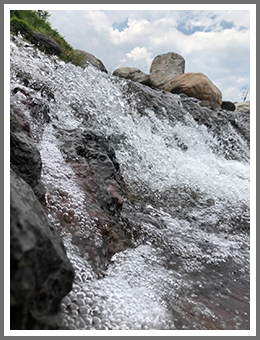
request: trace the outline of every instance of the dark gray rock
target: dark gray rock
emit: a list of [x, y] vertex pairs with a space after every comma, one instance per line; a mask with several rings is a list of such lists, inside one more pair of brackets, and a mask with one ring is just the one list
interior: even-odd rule
[[236, 107], [234, 103], [229, 101], [223, 101], [221, 107], [223, 109], [225, 109], [231, 111], [235, 111]]
[[[119, 165], [116, 158], [114, 149], [110, 146], [109, 141], [101, 134], [87, 129], [82, 133], [79, 131], [74, 131], [63, 136], [64, 142], [62, 146], [63, 152], [67, 155], [67, 159], [73, 159], [85, 166], [87, 166], [91, 173], [93, 173], [95, 178], [91, 183], [96, 183], [92, 190], [95, 191], [96, 198], [101, 208], [108, 213], [114, 216], [117, 216], [123, 204], [122, 192], [120, 187], [121, 185], [121, 177], [119, 169]], [[94, 184], [89, 183], [88, 187]]]
[[26, 136], [30, 138], [32, 137], [31, 132], [30, 124], [29, 121], [23, 112], [16, 107], [16, 106], [11, 103], [10, 116], [10, 129], [11, 131], [17, 133], [22, 132], [27, 135]]
[[221, 152], [226, 159], [230, 159], [249, 162], [249, 153], [244, 147], [244, 142], [245, 140], [250, 148], [250, 118], [248, 114], [232, 112], [228, 112], [222, 109], [214, 110], [205, 107], [201, 107], [200, 101], [194, 98], [189, 98], [184, 94], [180, 95], [184, 110], [185, 108], [199, 125], [205, 125], [212, 135], [217, 138], [218, 142], [215, 152]]
[[127, 79], [146, 85], [150, 85], [150, 79], [149, 75], [146, 74], [137, 68], [125, 67], [121, 68], [119, 68], [114, 71], [113, 74], [115, 76], [121, 77]]
[[42, 49], [46, 52], [52, 54], [58, 55], [59, 56], [62, 52], [62, 47], [54, 40], [41, 33], [37, 32], [33, 32], [31, 36], [30, 41], [35, 45]]
[[10, 166], [12, 170], [20, 176], [31, 186], [35, 193], [38, 199], [42, 200], [45, 194], [45, 190], [44, 186], [41, 181], [41, 173], [42, 163], [40, 154], [36, 146], [23, 132], [18, 133], [10, 132]]
[[56, 329], [57, 327], [53, 317], [58, 310], [61, 299], [71, 290], [74, 273], [71, 264], [66, 256], [65, 251], [60, 238], [44, 212], [43, 208], [37, 199], [29, 185], [11, 170], [10, 179], [10, 303], [11, 307], [10, 320], [11, 329]]

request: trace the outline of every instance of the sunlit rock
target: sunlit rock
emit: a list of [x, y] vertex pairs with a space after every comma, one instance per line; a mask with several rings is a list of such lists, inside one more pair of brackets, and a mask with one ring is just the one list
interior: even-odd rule
[[220, 108], [222, 103], [222, 94], [218, 88], [209, 80], [207, 76], [201, 73], [185, 73], [187, 74], [178, 75], [163, 86], [163, 90], [178, 94], [183, 93], [190, 97], [194, 97], [209, 103], [206, 105], [214, 108]]
[[184, 74], [185, 68], [185, 60], [182, 56], [177, 53], [170, 52], [168, 53], [159, 55], [155, 57], [151, 65], [150, 72], [150, 80], [151, 86], [161, 88], [172, 79], [178, 75]]

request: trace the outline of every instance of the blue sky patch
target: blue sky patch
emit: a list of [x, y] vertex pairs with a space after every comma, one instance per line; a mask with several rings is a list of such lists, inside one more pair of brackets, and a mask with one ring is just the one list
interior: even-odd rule
[[177, 27], [178, 31], [182, 32], [183, 34], [188, 36], [194, 34], [194, 33], [200, 31], [198, 32], [204, 31], [204, 26], [194, 26], [190, 28], [186, 27], [186, 24], [184, 22], [180, 22], [182, 23], [179, 23]]
[[120, 23], [115, 23], [112, 25], [113, 29], [118, 29], [119, 31], [120, 32], [124, 30], [124, 29], [128, 27], [128, 19], [126, 19], [126, 20]]
[[231, 22], [223, 21], [222, 20], [220, 24], [223, 29], [230, 29], [234, 27], [234, 24]]

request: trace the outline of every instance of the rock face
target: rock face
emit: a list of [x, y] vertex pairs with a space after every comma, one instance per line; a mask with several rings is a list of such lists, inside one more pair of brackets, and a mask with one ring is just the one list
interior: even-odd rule
[[[10, 279], [11, 291], [11, 329], [54, 329], [58, 327], [53, 320], [53, 316], [57, 311], [62, 298], [71, 290], [74, 273], [71, 265], [66, 255], [61, 239], [56, 230], [48, 219], [40, 202], [45, 202], [45, 187], [41, 180], [42, 161], [40, 153], [32, 139], [30, 123], [24, 114], [12, 102], [10, 114], [11, 119], [10, 128], [10, 166], [11, 170], [10, 183], [10, 228], [11, 236], [10, 241], [11, 275]], [[37, 118], [41, 120], [41, 116], [37, 114]], [[28, 97], [26, 90], [23, 95]]]
[[194, 97], [203, 101], [204, 101], [204, 106], [209, 106], [213, 108], [220, 108], [222, 103], [222, 95], [219, 89], [209, 80], [207, 76], [201, 73], [187, 73], [182, 75], [177, 76], [164, 85], [163, 89], [172, 93], [178, 94], [183, 93], [190, 97]]
[[[119, 167], [114, 150], [105, 136], [92, 130], [81, 131], [76, 129], [74, 132], [63, 133], [61, 149], [77, 177], [77, 183], [83, 187], [88, 201], [86, 208], [91, 218], [98, 219], [97, 226], [103, 238], [103, 243], [98, 247], [92, 244], [86, 235], [78, 237], [77, 233], [72, 232], [72, 242], [79, 247], [83, 253], [88, 253], [92, 267], [98, 276], [102, 274], [112, 256], [117, 252], [121, 251], [133, 246], [129, 237], [120, 224], [120, 214], [124, 202], [123, 183]], [[57, 216], [60, 220], [64, 229], [68, 228], [77, 230], [77, 222], [67, 221]]]
[[20, 175], [32, 188], [39, 199], [42, 199], [45, 193], [45, 189], [40, 179], [41, 175], [41, 171], [42, 165], [40, 154], [37, 148], [29, 139], [24, 133], [15, 133], [11, 132], [10, 139], [10, 153], [11, 169], [16, 173]]
[[11, 303], [11, 317], [10, 319], [11, 329], [56, 329], [56, 325], [52, 322], [52, 315], [56, 313], [61, 299], [72, 289], [73, 270], [71, 264], [67, 258], [59, 237], [47, 218], [41, 205], [28, 184], [16, 174], [11, 171], [10, 180], [10, 217], [10, 258], [11, 268], [10, 283], [11, 295], [10, 299]]
[[185, 61], [182, 56], [174, 52], [170, 52], [166, 54], [158, 55], [153, 61], [150, 70], [150, 81], [152, 86], [159, 88], [163, 88], [163, 86], [175, 77], [184, 73], [185, 69]]
[[84, 68], [88, 66], [90, 64], [95, 67], [99, 70], [104, 72], [107, 73], [109, 73], [108, 72], [101, 60], [98, 59], [93, 55], [85, 51], [76, 49], [75, 51], [82, 57], [82, 62], [81, 60], [80, 66], [84, 67]]
[[30, 36], [30, 41], [34, 44], [46, 51], [47, 53], [54, 54], [59, 56], [62, 52], [62, 48], [57, 42], [43, 34], [38, 32], [33, 32], [31, 38]]
[[123, 67], [124, 68], [119, 68], [114, 71], [113, 74], [115, 76], [121, 77], [127, 79], [129, 79], [133, 81], [138, 82], [145, 85], [150, 85], [150, 79], [149, 75], [146, 74], [137, 68]]

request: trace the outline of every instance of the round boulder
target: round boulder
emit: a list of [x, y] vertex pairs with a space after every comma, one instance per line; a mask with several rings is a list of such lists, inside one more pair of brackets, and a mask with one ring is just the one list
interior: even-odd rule
[[121, 68], [119, 68], [114, 71], [112, 75], [115, 76], [121, 77], [123, 78], [132, 80], [132, 81], [140, 83], [145, 85], [149, 85], [150, 83], [150, 79], [149, 75], [146, 74], [137, 68], [125, 67]]
[[78, 55], [80, 57], [80, 61], [79, 62], [80, 66], [84, 67], [84, 68], [89, 66], [89, 64], [97, 68], [97, 69], [106, 73], [108, 73], [108, 72], [101, 60], [98, 59], [93, 55], [85, 51], [76, 49], [75, 51]]
[[229, 101], [223, 101], [221, 107], [223, 109], [231, 111], [235, 111], [236, 107], [234, 103]]
[[220, 90], [211, 82], [207, 76], [201, 73], [187, 73], [185, 74], [179, 75], [174, 78], [167, 83], [163, 88], [166, 91], [177, 94], [183, 93], [190, 97], [193, 97], [201, 100], [207, 102], [209, 107], [216, 108], [220, 108], [222, 104], [222, 94]]
[[182, 56], [178, 54], [173, 52], [168, 53], [156, 56], [152, 63], [150, 70], [150, 78], [151, 86], [158, 87], [156, 88], [161, 88], [172, 79], [177, 76], [183, 74], [185, 70], [185, 60]]

